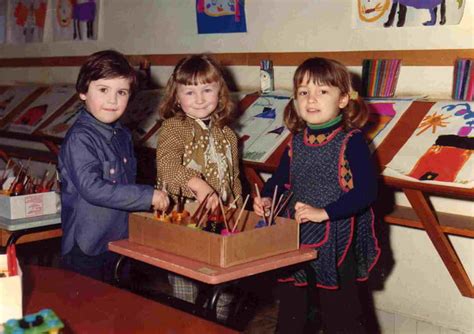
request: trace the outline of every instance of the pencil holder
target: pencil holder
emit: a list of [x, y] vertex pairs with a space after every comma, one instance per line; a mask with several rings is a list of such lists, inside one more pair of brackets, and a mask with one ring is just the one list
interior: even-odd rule
[[274, 79], [273, 64], [271, 60], [262, 60], [260, 64], [260, 81], [261, 93], [264, 94], [274, 91]]
[[453, 90], [452, 95], [453, 99], [459, 100], [474, 101], [474, 69], [472, 65], [473, 59], [457, 59], [455, 63], [454, 69]]
[[362, 66], [362, 95], [366, 97], [393, 97], [395, 93], [397, 83], [400, 69], [401, 61], [400, 59], [364, 59]]

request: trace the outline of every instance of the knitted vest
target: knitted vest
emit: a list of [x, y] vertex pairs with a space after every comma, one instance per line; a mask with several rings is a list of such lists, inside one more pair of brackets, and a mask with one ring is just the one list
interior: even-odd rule
[[[300, 133], [294, 136], [292, 143], [290, 171], [290, 189], [294, 194], [289, 206], [291, 217], [294, 217], [294, 204], [298, 201], [317, 207], [322, 208], [335, 201], [347, 191], [352, 183], [350, 169], [344, 155], [347, 141], [354, 132], [345, 133], [341, 127], [332, 132], [324, 142], [312, 144], [308, 142], [305, 133]], [[318, 258], [310, 263], [310, 270], [313, 270], [317, 286], [327, 288], [336, 288], [338, 284], [337, 268], [342, 264], [353, 241], [355, 240], [354, 249], [357, 265], [357, 273], [358, 279], [366, 279], [370, 269], [375, 263], [380, 251], [378, 247], [373, 228], [374, 219], [372, 209], [367, 209], [356, 216], [335, 221], [319, 223], [306, 223], [300, 225], [300, 242], [302, 248], [314, 248], [318, 250]], [[281, 281], [294, 281], [294, 285], [307, 285], [307, 272], [301, 269]]]

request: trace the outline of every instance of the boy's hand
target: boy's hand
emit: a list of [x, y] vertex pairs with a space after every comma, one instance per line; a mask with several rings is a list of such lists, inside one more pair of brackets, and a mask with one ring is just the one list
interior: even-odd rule
[[159, 190], [154, 190], [152, 201], [152, 205], [154, 209], [155, 210], [159, 210], [164, 211], [168, 208], [170, 201], [169, 203], [169, 198], [167, 193], [163, 191]]
[[267, 197], [259, 198], [261, 197], [255, 197], [254, 200], [253, 205], [253, 209], [256, 214], [263, 217], [264, 212], [266, 216], [268, 216], [270, 211], [271, 205], [271, 198]]
[[329, 217], [327, 213], [324, 209], [320, 208], [316, 208], [304, 203], [298, 202], [295, 205], [295, 218], [298, 224], [305, 223], [310, 221], [312, 222], [319, 223], [329, 219]]

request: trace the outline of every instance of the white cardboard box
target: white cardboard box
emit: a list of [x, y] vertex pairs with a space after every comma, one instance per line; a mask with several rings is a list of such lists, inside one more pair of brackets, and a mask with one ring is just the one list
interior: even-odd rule
[[[0, 325], [11, 319], [19, 319], [23, 317], [22, 306], [22, 272], [17, 261], [18, 269], [18, 275], [7, 277], [0, 277]], [[4, 254], [0, 254], [0, 271], [7, 271], [7, 256]]]
[[55, 192], [48, 192], [44, 193], [40, 193], [20, 196], [12, 196], [0, 195], [0, 216], [10, 219], [16, 219], [33, 217], [56, 213], [60, 211], [60, 201], [59, 194]]

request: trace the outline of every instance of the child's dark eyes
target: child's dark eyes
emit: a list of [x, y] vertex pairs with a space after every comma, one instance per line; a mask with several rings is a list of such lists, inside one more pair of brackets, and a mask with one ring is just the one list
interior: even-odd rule
[[122, 90], [117, 93], [122, 96], [127, 96], [128, 95], [128, 91], [124, 90]]
[[107, 92], [107, 88], [105, 88], [103, 87], [99, 89], [100, 92], [105, 93]]

